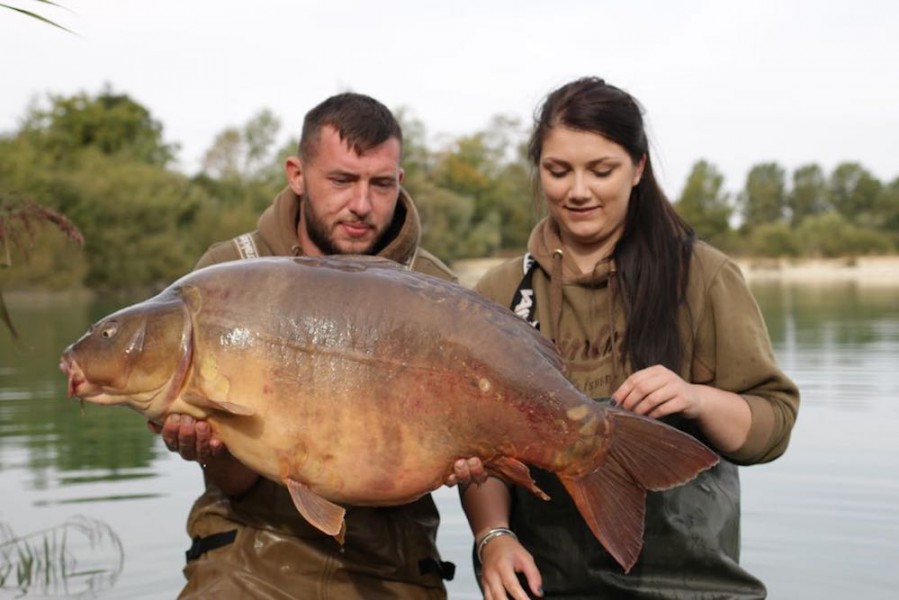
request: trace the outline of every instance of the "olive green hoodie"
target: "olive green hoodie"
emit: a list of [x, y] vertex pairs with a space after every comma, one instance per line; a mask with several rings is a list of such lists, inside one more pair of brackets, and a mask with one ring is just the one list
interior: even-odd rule
[[[196, 269], [222, 262], [257, 256], [298, 256], [302, 254], [297, 235], [301, 199], [287, 186], [275, 198], [273, 202], [259, 218], [256, 230], [230, 240], [219, 242], [210, 247], [197, 263]], [[455, 281], [456, 277], [446, 265], [429, 252], [419, 247], [421, 232], [421, 226], [417, 209], [408, 193], [401, 188], [393, 222], [385, 235], [385, 245], [377, 250], [376, 254], [408, 266], [413, 270], [434, 276]]]
[[[765, 598], [765, 586], [739, 566], [740, 537], [739, 480], [736, 464], [748, 465], [773, 460], [785, 452], [798, 411], [799, 395], [795, 384], [777, 367], [763, 317], [735, 262], [705, 243], [697, 242], [691, 259], [685, 305], [680, 312], [680, 326], [686, 340], [685, 363], [679, 373], [685, 380], [735, 392], [747, 400], [753, 417], [747, 441], [718, 465], [684, 486], [665, 492], [648, 494], [643, 552], [633, 570], [626, 576], [591, 534], [566, 492], [550, 474], [537, 471], [534, 479], [553, 499], [547, 504], [514, 487], [510, 523], [540, 568], [547, 597], [688, 599], [705, 598]], [[546, 218], [534, 228], [527, 248], [536, 265], [530, 270], [527, 256], [508, 260], [487, 272], [475, 287], [480, 293], [522, 314], [533, 308], [533, 318], [544, 335], [555, 341], [564, 359], [568, 377], [583, 391], [595, 399], [609, 397], [632, 371], [620, 362], [620, 343], [627, 324], [613, 260], [599, 261], [590, 273], [582, 273], [562, 251], [557, 225]], [[706, 442], [695, 423], [677, 415], [664, 420]], [[522, 306], [511, 306], [527, 271], [531, 270], [531, 294], [517, 295]]]
[[[231, 499], [208, 481], [205, 493], [195, 502], [188, 519], [188, 533], [195, 542], [184, 573], [189, 580], [179, 599], [250, 598], [261, 600], [287, 600], [293, 598], [309, 598], [442, 600], [447, 596], [441, 578], [451, 576], [452, 565], [442, 562], [435, 544], [439, 514], [430, 495], [404, 506], [383, 508], [347, 507], [345, 545], [340, 545], [304, 520], [298, 513], [285, 487], [262, 477], [246, 494]], [[257, 230], [214, 245], [198, 261], [197, 268], [237, 259], [267, 256], [298, 256], [302, 254], [296, 234], [301, 199], [286, 187], [259, 218]], [[393, 221], [377, 254], [429, 275], [455, 281], [453, 273], [440, 260], [418, 246], [421, 228], [418, 213], [409, 195], [402, 189]], [[232, 540], [208, 550], [210, 541]], [[266, 298], [260, 293], [260, 304]]]
[[[737, 265], [725, 255], [705, 243], [696, 242], [691, 263], [686, 305], [682, 311], [682, 329], [689, 332], [685, 355], [688, 359], [680, 374], [686, 381], [708, 385], [743, 395], [752, 410], [752, 424], [745, 445], [726, 456], [738, 464], [751, 464], [773, 460], [785, 452], [798, 410], [799, 396], [795, 384], [777, 367], [763, 316]], [[621, 336], [626, 326], [623, 302], [616, 295], [615, 269], [611, 260], [599, 262], [591, 273], [582, 274], [568, 257], [555, 251], [561, 248], [557, 230], [547, 219], [533, 230], [528, 246], [529, 253], [539, 266], [532, 279], [541, 332], [555, 342], [564, 358], [570, 379], [583, 391], [594, 398], [609, 396], [630, 373], [616, 364]], [[509, 260], [487, 273], [475, 287], [480, 293], [508, 306], [523, 276], [522, 257]], [[561, 303], [553, 300], [553, 286], [561, 292]]]

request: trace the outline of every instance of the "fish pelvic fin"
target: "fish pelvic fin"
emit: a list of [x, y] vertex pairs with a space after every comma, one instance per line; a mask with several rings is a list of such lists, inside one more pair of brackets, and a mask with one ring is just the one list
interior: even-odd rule
[[485, 464], [485, 468], [489, 474], [506, 480], [521, 486], [543, 500], [550, 500], [550, 497], [539, 487], [531, 476], [527, 465], [516, 459], [506, 456], [493, 460], [489, 461]]
[[286, 478], [282, 481], [288, 489], [295, 506], [301, 515], [312, 525], [323, 532], [334, 537], [339, 544], [343, 545], [345, 536], [345, 508], [333, 503], [312, 491], [307, 485], [290, 478]]
[[560, 474], [560, 479], [595, 536], [627, 574], [636, 563], [642, 548], [645, 516], [646, 492], [666, 490], [690, 481], [700, 473], [718, 463], [718, 456], [695, 438], [662, 422], [621, 410], [613, 410], [608, 413], [612, 421], [611, 438], [607, 452], [596, 470], [581, 477], [570, 477]]
[[251, 416], [256, 413], [255, 409], [228, 401], [217, 401], [196, 393], [187, 393], [183, 395], [183, 400], [188, 403], [208, 410], [228, 413], [237, 416]]

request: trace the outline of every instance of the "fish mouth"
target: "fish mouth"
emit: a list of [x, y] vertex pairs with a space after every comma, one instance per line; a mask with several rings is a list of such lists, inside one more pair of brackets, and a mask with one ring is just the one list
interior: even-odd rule
[[66, 351], [61, 358], [60, 363], [60, 369], [68, 378], [67, 393], [68, 397], [72, 398], [76, 397], [80, 398], [84, 397], [86, 390], [84, 389], [88, 384], [87, 380], [81, 368], [70, 354]]

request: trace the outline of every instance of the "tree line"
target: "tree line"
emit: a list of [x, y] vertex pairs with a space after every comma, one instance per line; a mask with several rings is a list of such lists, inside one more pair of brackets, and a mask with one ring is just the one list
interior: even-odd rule
[[[273, 113], [264, 109], [245, 123], [223, 130], [213, 140], [197, 173], [188, 175], [175, 168], [179, 146], [164, 139], [163, 125], [146, 108], [127, 95], [107, 87], [96, 94], [48, 95], [27, 108], [17, 130], [0, 134], [0, 263], [16, 267], [0, 270], [0, 289], [29, 288], [58, 289], [83, 286], [100, 290], [163, 286], [188, 271], [209, 244], [253, 229], [260, 214], [284, 184], [283, 160], [296, 151], [296, 138], [279, 141], [282, 125]], [[858, 162], [844, 162], [828, 173], [813, 163], [789, 173], [775, 162], [752, 166], [741, 192], [731, 195], [724, 189], [724, 178], [711, 161], [700, 160], [694, 164], [675, 206], [703, 238], [734, 255], [808, 257], [852, 256], [895, 252], [899, 247], [899, 177], [884, 184]], [[515, 253], [524, 249], [530, 229], [541, 215], [525, 153], [526, 127], [516, 119], [498, 115], [481, 131], [431, 142], [424, 124], [405, 109], [396, 110], [404, 131], [405, 185], [422, 212], [424, 246], [448, 261]], [[65, 215], [84, 236], [82, 251], [71, 245], [72, 232], [58, 222], [10, 217], [35, 204], [53, 215]]]

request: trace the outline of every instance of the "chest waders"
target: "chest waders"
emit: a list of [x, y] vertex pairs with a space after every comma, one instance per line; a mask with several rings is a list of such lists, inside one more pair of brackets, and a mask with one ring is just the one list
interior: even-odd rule
[[[637, 563], [627, 575], [595, 538], [562, 485], [552, 473], [531, 466], [530, 471], [536, 482], [553, 500], [546, 503], [516, 485], [511, 490], [510, 525], [525, 548], [533, 555], [543, 580], [544, 598], [586, 599], [721, 600], [757, 600], [766, 598], [767, 592], [763, 583], [740, 567], [740, 486], [737, 466], [722, 458], [719, 464], [685, 485], [663, 492], [648, 492], [645, 522], [644, 545]], [[526, 253], [522, 266], [523, 277], [513, 297], [511, 309], [537, 328], [536, 300], [532, 282], [537, 263]], [[689, 420], [673, 416], [663, 421], [701, 439], [698, 431]], [[476, 574], [480, 585], [481, 566], [473, 552]], [[521, 578], [523, 589], [529, 589]], [[609, 402], [607, 397], [597, 402]]]

